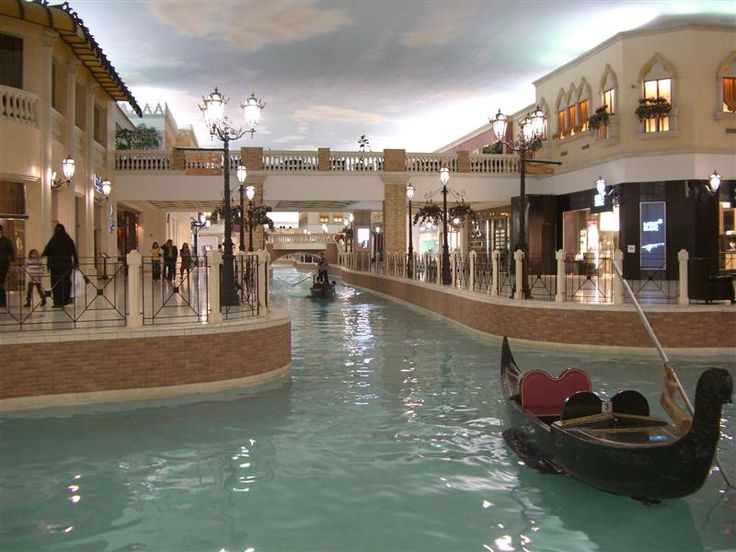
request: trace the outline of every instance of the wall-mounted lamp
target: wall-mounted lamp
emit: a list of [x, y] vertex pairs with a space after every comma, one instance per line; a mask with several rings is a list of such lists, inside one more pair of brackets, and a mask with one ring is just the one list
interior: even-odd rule
[[62, 171], [65, 179], [56, 179], [56, 172], [52, 173], [51, 188], [56, 190], [65, 184], [70, 185], [73, 176], [75, 172], [75, 160], [70, 156], [62, 161]]
[[112, 186], [111, 182], [105, 178], [100, 178], [95, 180], [95, 194], [94, 201], [96, 205], [108, 199], [111, 192]]
[[721, 181], [721, 177], [718, 172], [714, 170], [709, 177], [709, 182], [707, 186], [710, 192], [715, 195], [718, 191]]

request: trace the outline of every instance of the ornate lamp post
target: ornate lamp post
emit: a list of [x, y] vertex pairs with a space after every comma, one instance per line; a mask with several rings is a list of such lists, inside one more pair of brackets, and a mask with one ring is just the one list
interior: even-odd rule
[[448, 239], [448, 229], [447, 220], [448, 216], [447, 209], [447, 195], [448, 191], [447, 184], [449, 181], [449, 170], [447, 167], [443, 167], [440, 171], [440, 181], [442, 184], [443, 206], [442, 226], [443, 232], [442, 259], [442, 283], [445, 285], [449, 285], [452, 283], [452, 279], [450, 267], [450, 263]]
[[406, 193], [408, 200], [408, 222], [409, 226], [408, 247], [407, 272], [407, 276], [409, 279], [413, 279], [413, 268], [414, 262], [413, 255], [412, 214], [412, 199], [416, 188], [409, 182], [406, 187]]
[[531, 158], [535, 150], [540, 146], [543, 139], [546, 120], [546, 114], [537, 106], [535, 110], [525, 116], [521, 123], [521, 132], [516, 140], [506, 138], [508, 119], [500, 110], [490, 122], [496, 137], [496, 141], [502, 143], [511, 150], [518, 153], [519, 157], [520, 189], [520, 214], [519, 218], [520, 224], [519, 238], [515, 248], [524, 252], [524, 257], [522, 265], [522, 294], [525, 299], [530, 297], [528, 282], [528, 246], [526, 242], [526, 216], [527, 206], [525, 186], [526, 167], [528, 163], [535, 163], [560, 165], [560, 162], [537, 160]]
[[216, 137], [223, 142], [224, 206], [223, 212], [224, 216], [225, 235], [221, 292], [221, 305], [229, 306], [239, 304], [239, 299], [234, 275], [232, 229], [232, 211], [230, 203], [230, 168], [229, 145], [230, 141], [238, 139], [247, 133], [254, 134], [260, 118], [261, 111], [265, 105], [260, 99], [255, 98], [254, 94], [244, 102], [240, 104], [244, 114], [245, 127], [234, 127], [229, 119], [224, 113], [225, 106], [229, 100], [216, 89], [203, 100], [203, 104], [199, 106], [202, 112], [211, 136]]
[[248, 251], [253, 253], [253, 237], [252, 204], [255, 194], [255, 188], [252, 184], [246, 187], [246, 194], [248, 201], [248, 222], [249, 242]]
[[190, 225], [193, 236], [194, 248], [194, 253], [195, 257], [198, 257], [198, 233], [202, 228], [209, 227], [211, 223], [209, 218], [207, 217], [205, 213], [199, 212], [197, 218], [192, 217]]
[[239, 184], [239, 248], [240, 252], [245, 250], [244, 237], [244, 185], [247, 175], [247, 170], [245, 166], [242, 162], [239, 162], [236, 170], [236, 174]]
[[377, 264], [379, 260], [379, 250], [378, 246], [379, 236], [381, 232], [381, 226], [376, 226], [374, 230], [373, 249], [373, 254], [374, 260]]

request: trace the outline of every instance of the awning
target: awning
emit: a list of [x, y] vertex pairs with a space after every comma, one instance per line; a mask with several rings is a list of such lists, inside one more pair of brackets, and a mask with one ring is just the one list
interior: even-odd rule
[[138, 116], [142, 118], [142, 112], [135, 99], [104, 54], [87, 27], [66, 2], [60, 5], [49, 5], [46, 0], [35, 0], [31, 2], [24, 0], [1, 0], [0, 5], [0, 15], [12, 17], [53, 29], [72, 50], [78, 59], [86, 66], [103, 89], [116, 101], [127, 102], [134, 110]]

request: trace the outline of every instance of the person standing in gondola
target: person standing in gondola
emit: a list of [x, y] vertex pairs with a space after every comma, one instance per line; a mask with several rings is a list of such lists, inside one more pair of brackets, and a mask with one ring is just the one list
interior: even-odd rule
[[53, 235], [44, 249], [42, 255], [48, 259], [48, 268], [51, 274], [51, 283], [54, 308], [61, 308], [71, 302], [71, 290], [73, 270], [79, 267], [79, 261], [76, 246], [62, 224], [57, 224]]
[[324, 252], [321, 252], [319, 260], [317, 266], [317, 281], [321, 283], [322, 286], [326, 287], [329, 285], [328, 270], [329, 266], [325, 256]]

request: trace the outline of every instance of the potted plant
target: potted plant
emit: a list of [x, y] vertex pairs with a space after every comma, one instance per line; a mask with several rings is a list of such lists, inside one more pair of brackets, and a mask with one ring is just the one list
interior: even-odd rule
[[640, 121], [644, 121], [648, 119], [657, 118], [662, 118], [667, 117], [672, 108], [672, 107], [667, 99], [660, 97], [655, 98], [643, 98], [639, 99], [639, 104], [635, 111], [636, 114]]
[[607, 125], [609, 121], [609, 114], [607, 110], [607, 106], [603, 105], [595, 110], [594, 114], [589, 117], [588, 121], [588, 125], [590, 129], [597, 130], [602, 127]]

